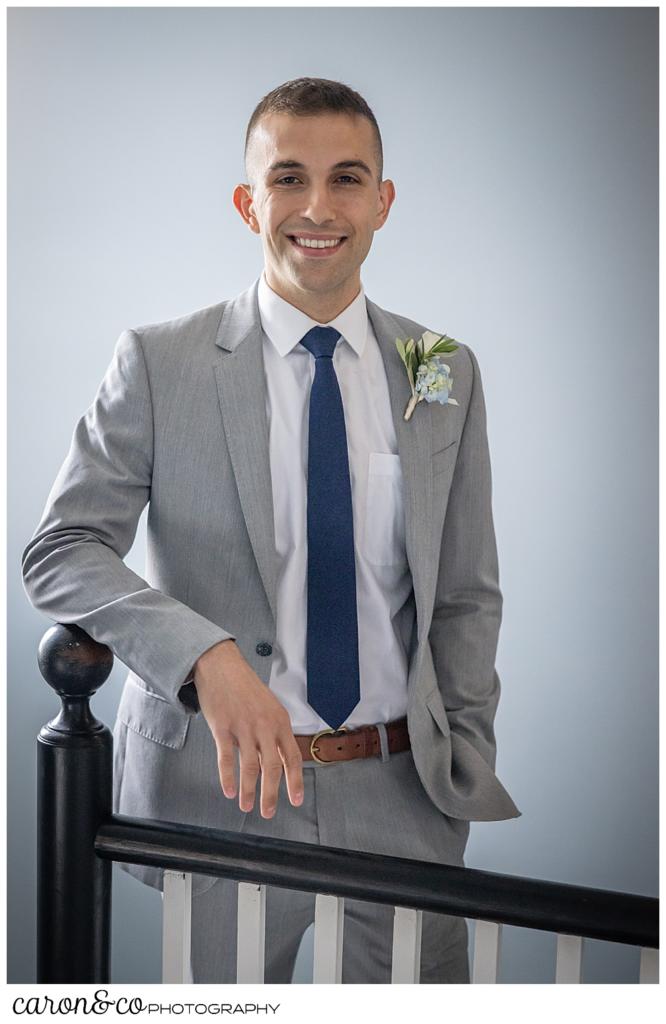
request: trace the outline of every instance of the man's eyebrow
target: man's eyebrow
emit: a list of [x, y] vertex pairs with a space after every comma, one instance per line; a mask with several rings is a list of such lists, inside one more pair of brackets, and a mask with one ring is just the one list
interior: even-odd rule
[[[370, 177], [372, 177], [372, 171], [365, 162], [356, 159], [354, 160], [343, 160], [333, 165], [332, 170], [355, 168], [364, 172]], [[294, 160], [281, 160], [273, 163], [269, 168], [269, 172], [272, 173], [278, 170], [287, 169], [293, 169], [304, 170], [306, 166], [302, 163]]]

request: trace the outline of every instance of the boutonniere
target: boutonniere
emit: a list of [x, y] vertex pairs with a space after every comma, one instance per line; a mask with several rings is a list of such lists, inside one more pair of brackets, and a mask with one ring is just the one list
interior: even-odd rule
[[442, 404], [459, 405], [457, 401], [449, 397], [453, 382], [448, 365], [442, 361], [441, 354], [455, 351], [458, 347], [454, 340], [446, 335], [438, 335], [431, 331], [425, 331], [417, 342], [410, 338], [406, 342], [396, 338], [396, 346], [407, 371], [411, 390], [411, 396], [405, 410], [404, 421], [409, 420], [418, 402], [424, 399], [428, 402], [438, 401]]

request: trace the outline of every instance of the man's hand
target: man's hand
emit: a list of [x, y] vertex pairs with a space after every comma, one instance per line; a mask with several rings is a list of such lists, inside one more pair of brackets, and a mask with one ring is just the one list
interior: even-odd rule
[[224, 640], [206, 651], [196, 662], [194, 680], [200, 707], [216, 743], [221, 786], [225, 797], [235, 798], [236, 790], [234, 746], [239, 748], [240, 762], [240, 809], [247, 812], [253, 808], [257, 778], [261, 771], [261, 817], [271, 818], [275, 811], [283, 766], [290, 801], [294, 807], [302, 803], [303, 795], [302, 756], [293, 734], [289, 716], [285, 708], [252, 669], [233, 640]]

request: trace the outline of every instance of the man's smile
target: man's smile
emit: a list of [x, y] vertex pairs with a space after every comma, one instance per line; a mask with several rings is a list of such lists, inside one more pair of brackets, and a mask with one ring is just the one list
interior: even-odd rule
[[341, 249], [346, 240], [346, 236], [341, 237], [311, 236], [297, 236], [289, 235], [288, 237], [292, 246], [300, 251], [305, 257], [322, 258], [330, 257]]

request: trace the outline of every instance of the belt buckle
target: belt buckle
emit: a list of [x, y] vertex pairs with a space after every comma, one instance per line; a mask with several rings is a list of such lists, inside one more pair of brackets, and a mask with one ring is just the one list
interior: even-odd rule
[[345, 732], [348, 732], [348, 728], [344, 726], [337, 730], [329, 728], [322, 730], [314, 735], [310, 743], [310, 753], [312, 757], [317, 763], [324, 764], [330, 764], [336, 762], [322, 760], [315, 751], [315, 743], [321, 736], [330, 734], [334, 735]]

